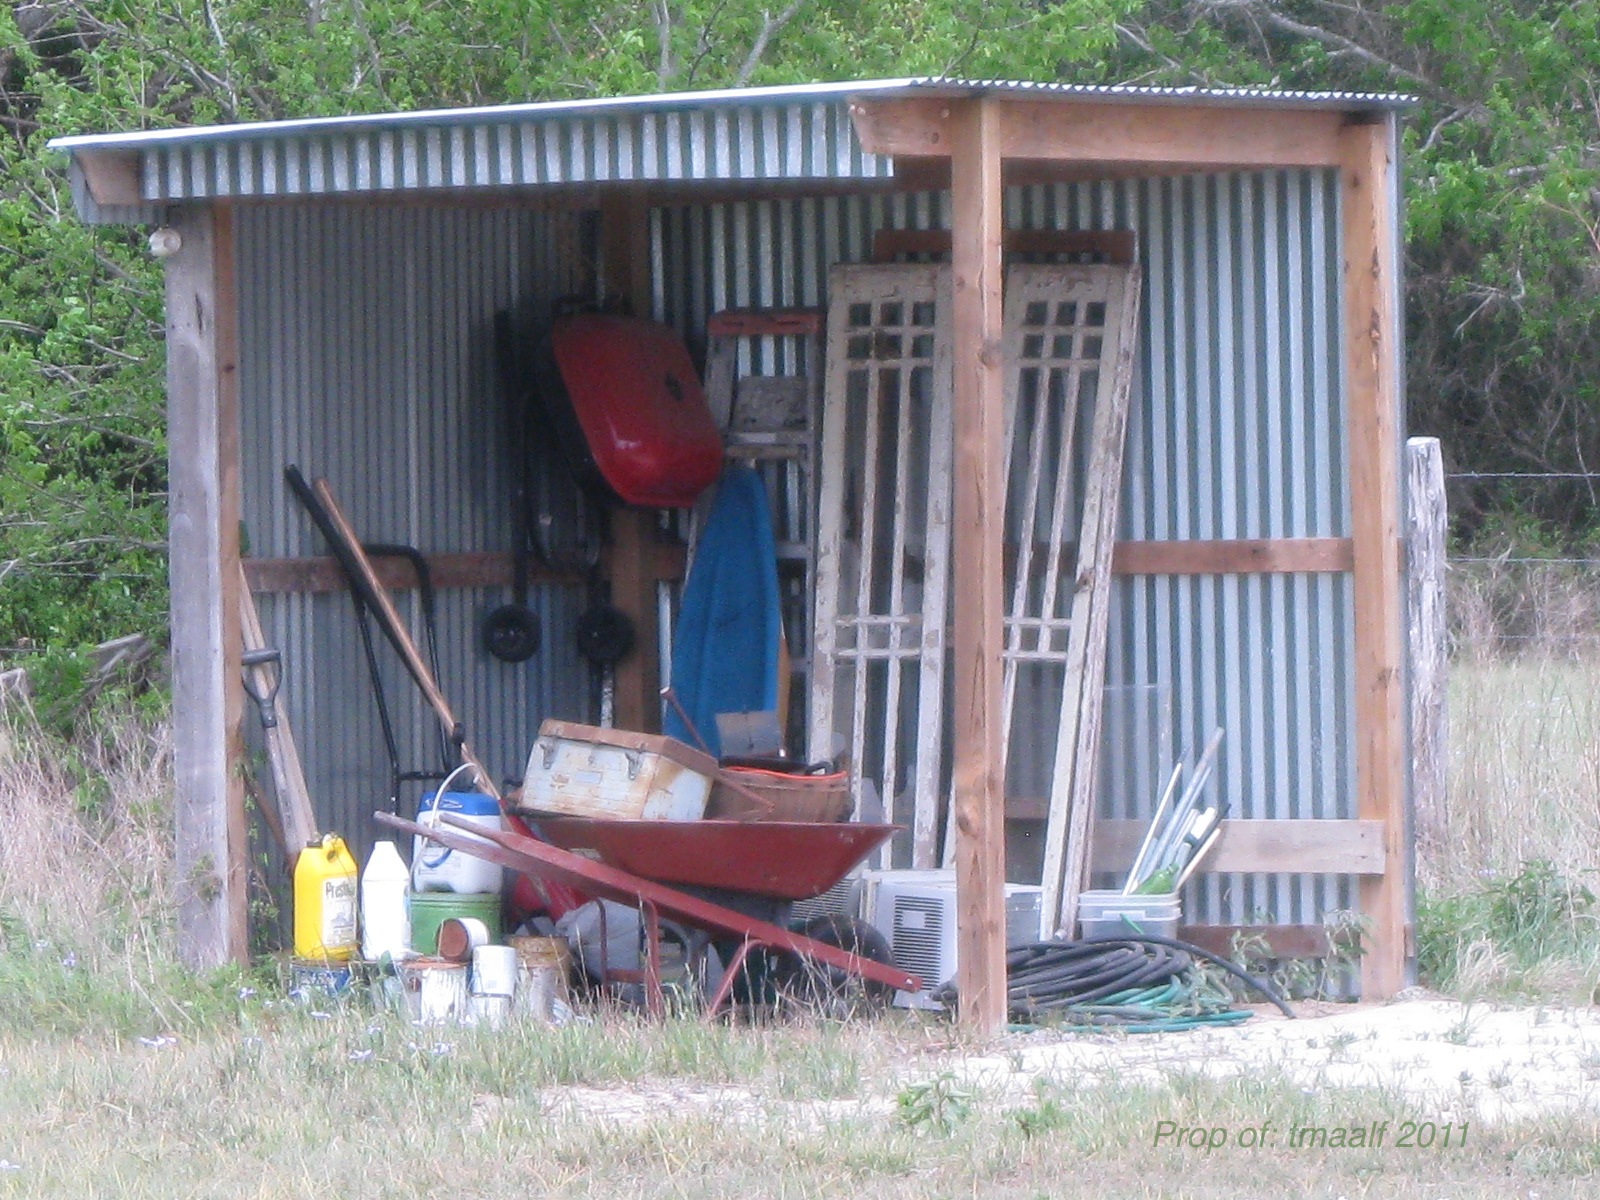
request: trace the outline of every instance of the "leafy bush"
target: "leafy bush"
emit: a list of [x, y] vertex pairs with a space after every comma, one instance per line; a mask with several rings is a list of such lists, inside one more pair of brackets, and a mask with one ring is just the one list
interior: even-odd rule
[[1419, 893], [1417, 905], [1418, 971], [1423, 982], [1450, 992], [1471, 991], [1478, 982], [1513, 991], [1529, 970], [1557, 960], [1591, 961], [1600, 949], [1600, 927], [1597, 923], [1596, 896], [1588, 887], [1567, 877], [1547, 860], [1532, 860], [1511, 876], [1499, 877], [1487, 872], [1478, 888], [1439, 895]]

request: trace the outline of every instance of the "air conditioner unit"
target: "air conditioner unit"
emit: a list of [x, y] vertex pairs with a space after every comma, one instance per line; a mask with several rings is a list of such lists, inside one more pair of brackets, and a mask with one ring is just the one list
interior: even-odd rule
[[[862, 916], [888, 939], [893, 964], [918, 975], [926, 985], [921, 993], [896, 992], [894, 1002], [897, 1006], [940, 1010], [943, 1006], [932, 999], [932, 991], [956, 974], [956, 887], [953, 869], [864, 871], [862, 881]], [[1026, 944], [1037, 940], [1042, 893], [1039, 885], [1009, 884], [1005, 886], [1007, 947]]]

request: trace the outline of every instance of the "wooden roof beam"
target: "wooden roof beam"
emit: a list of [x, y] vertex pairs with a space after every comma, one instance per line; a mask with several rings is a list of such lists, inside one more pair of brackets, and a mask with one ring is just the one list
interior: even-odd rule
[[141, 159], [138, 151], [92, 150], [76, 152], [75, 158], [90, 193], [96, 204], [102, 207], [142, 205], [146, 202], [142, 194], [141, 179]]
[[[1347, 115], [1336, 111], [1265, 108], [1187, 108], [1170, 105], [1096, 104], [1073, 101], [989, 98], [997, 107], [1002, 158], [1042, 162], [1085, 162], [1160, 171], [1258, 167], [1328, 167], [1341, 165], [1339, 131], [1347, 122]], [[853, 100], [850, 110], [864, 151], [897, 157], [949, 158], [952, 142], [950, 99], [887, 98]]]

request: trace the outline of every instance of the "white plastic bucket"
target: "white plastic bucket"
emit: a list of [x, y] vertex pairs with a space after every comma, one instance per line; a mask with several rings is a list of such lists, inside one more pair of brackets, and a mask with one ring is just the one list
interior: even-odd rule
[[1171, 938], [1176, 936], [1181, 914], [1181, 904], [1177, 894], [1127, 895], [1111, 890], [1088, 890], [1080, 893], [1078, 914], [1082, 937], [1147, 934]]
[[[498, 893], [502, 890], [503, 872], [498, 865], [466, 853], [443, 846], [419, 835], [414, 838], [412, 878], [412, 890], [417, 892]], [[494, 798], [480, 793], [438, 792], [423, 795], [417, 822], [423, 826], [451, 828], [440, 820], [441, 814], [450, 814], [483, 828], [498, 831], [504, 828], [502, 814]], [[475, 835], [458, 829], [467, 838]], [[487, 839], [475, 838], [488, 845]]]

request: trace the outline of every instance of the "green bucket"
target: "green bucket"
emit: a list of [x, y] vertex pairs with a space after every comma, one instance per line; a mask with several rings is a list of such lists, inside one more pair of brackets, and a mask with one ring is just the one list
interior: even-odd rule
[[411, 931], [411, 948], [420, 954], [431, 956], [437, 954], [438, 929], [444, 921], [454, 918], [477, 918], [488, 926], [491, 943], [502, 941], [501, 894], [494, 893], [410, 892], [408, 896]]

